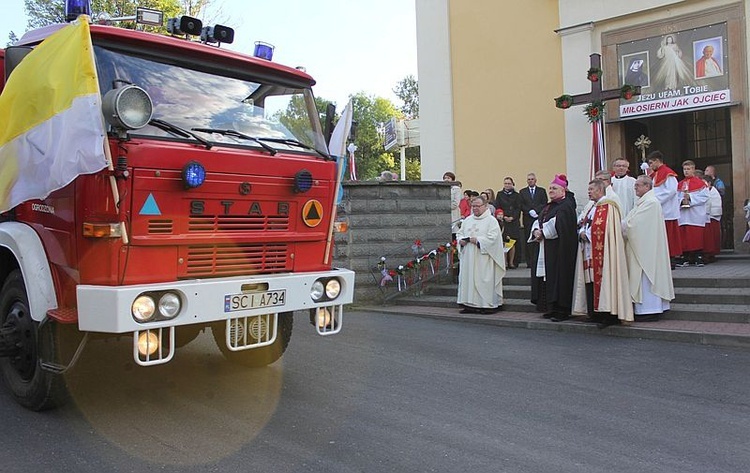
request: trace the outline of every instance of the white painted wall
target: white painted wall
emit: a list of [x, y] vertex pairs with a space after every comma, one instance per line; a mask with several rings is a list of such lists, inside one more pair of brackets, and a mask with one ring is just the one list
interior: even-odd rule
[[420, 79], [419, 85], [421, 160], [422, 180], [441, 180], [445, 171], [455, 171], [454, 132], [453, 124], [452, 85], [450, 47], [450, 29], [448, 0], [416, 0], [418, 67], [418, 78], [429, 77], [429, 81]]
[[686, 0], [559, 0], [560, 22], [560, 27], [563, 28], [620, 17], [626, 15], [672, 4], [690, 3]]

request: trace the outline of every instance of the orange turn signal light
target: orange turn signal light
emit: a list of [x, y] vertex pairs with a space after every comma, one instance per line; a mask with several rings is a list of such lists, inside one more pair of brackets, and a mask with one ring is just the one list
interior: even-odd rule
[[348, 230], [348, 222], [342, 221], [338, 221], [334, 222], [334, 231], [340, 233], [346, 233]]
[[93, 223], [83, 222], [83, 237], [104, 238], [120, 238], [122, 235], [120, 223]]

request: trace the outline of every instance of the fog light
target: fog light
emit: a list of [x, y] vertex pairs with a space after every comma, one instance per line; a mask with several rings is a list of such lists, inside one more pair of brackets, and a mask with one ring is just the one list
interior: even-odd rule
[[341, 287], [339, 280], [334, 278], [328, 281], [325, 286], [325, 290], [326, 296], [330, 299], [334, 299], [338, 297], [340, 293]]
[[179, 312], [181, 308], [181, 303], [180, 299], [176, 294], [167, 292], [160, 298], [158, 306], [159, 312], [163, 317], [168, 318], [172, 318], [176, 316]]
[[332, 315], [330, 311], [326, 308], [317, 308], [316, 325], [321, 329], [327, 328], [331, 328], [332, 319]]
[[149, 330], [139, 334], [138, 341], [138, 351], [141, 356], [150, 356], [154, 354], [159, 348], [160, 344], [159, 337], [155, 334]]
[[139, 322], [146, 322], [152, 319], [155, 313], [156, 305], [153, 299], [150, 296], [142, 295], [135, 299], [131, 307], [132, 316]]
[[316, 280], [312, 285], [310, 293], [311, 298], [316, 302], [320, 301], [323, 297], [325, 290], [325, 288], [321, 280]]

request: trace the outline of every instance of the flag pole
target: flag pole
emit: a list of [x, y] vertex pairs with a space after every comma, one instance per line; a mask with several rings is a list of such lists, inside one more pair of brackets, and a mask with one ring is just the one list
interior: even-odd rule
[[[101, 119], [105, 133], [103, 143], [103, 148], [109, 176], [110, 185], [115, 205], [118, 211], [118, 219], [120, 216], [120, 197], [116, 179], [114, 172], [114, 166], [108, 137], [106, 132], [107, 126], [104, 116], [100, 113]], [[121, 233], [122, 244], [129, 245], [129, 239], [126, 226], [124, 221], [120, 220], [119, 225]], [[89, 35], [89, 48], [92, 64], [96, 64], [92, 43]], [[82, 21], [89, 22], [89, 15], [80, 15], [75, 21]], [[98, 84], [98, 75], [95, 79]], [[96, 68], [94, 68], [94, 73], [96, 76]], [[101, 112], [101, 103], [100, 110]]]

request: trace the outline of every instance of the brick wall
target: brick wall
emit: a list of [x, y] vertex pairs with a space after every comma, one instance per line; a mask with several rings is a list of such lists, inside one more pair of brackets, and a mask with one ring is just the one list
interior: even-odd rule
[[348, 217], [349, 232], [335, 235], [334, 266], [352, 269], [356, 272], [355, 304], [383, 301], [383, 293], [378, 285], [379, 274], [372, 275], [381, 256], [386, 256], [386, 263], [390, 269], [413, 259], [412, 246], [416, 240], [420, 239], [426, 252], [448, 243], [451, 237], [450, 184], [442, 182], [391, 182], [366, 181], [366, 182], [344, 182], [344, 197], [338, 211]]

